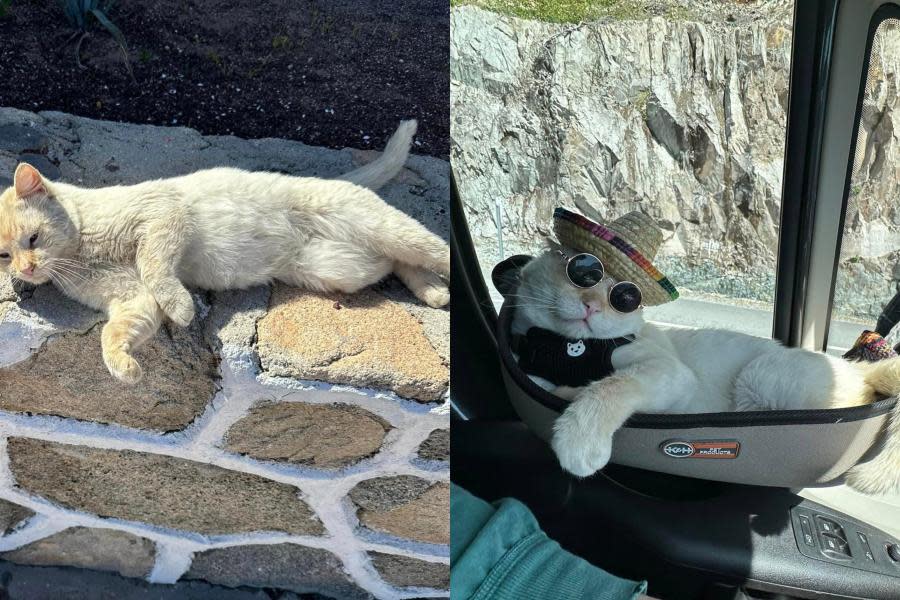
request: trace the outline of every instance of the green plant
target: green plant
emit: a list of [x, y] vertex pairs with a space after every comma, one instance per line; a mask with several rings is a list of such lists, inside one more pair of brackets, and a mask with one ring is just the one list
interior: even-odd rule
[[641, 114], [642, 118], [646, 121], [647, 117], [647, 107], [648, 101], [650, 97], [650, 91], [645, 89], [639, 91], [634, 98], [634, 105], [637, 111]]
[[78, 31], [74, 34], [78, 36], [75, 48], [76, 62], [81, 68], [80, 55], [80, 49], [83, 41], [89, 32], [94, 20], [110, 33], [121, 49], [128, 72], [133, 78], [133, 74], [128, 57], [127, 46], [124, 36], [120, 30], [109, 17], [108, 13], [115, 4], [115, 0], [59, 0], [68, 22]]
[[283, 35], [275, 35], [272, 40], [272, 45], [273, 49], [284, 49], [289, 48], [292, 44], [290, 37]]

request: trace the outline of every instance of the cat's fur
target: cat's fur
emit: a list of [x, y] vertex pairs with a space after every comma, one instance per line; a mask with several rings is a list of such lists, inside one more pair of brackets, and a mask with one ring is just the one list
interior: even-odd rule
[[0, 271], [35, 285], [52, 280], [65, 294], [110, 316], [102, 332], [102, 356], [111, 374], [126, 383], [138, 382], [143, 372], [131, 353], [154, 334], [166, 316], [181, 327], [190, 324], [196, 310], [187, 286], [215, 290], [244, 288], [277, 280], [312, 290], [354, 292], [394, 272], [421, 300], [436, 308], [449, 303], [449, 290], [441, 276], [450, 277], [449, 245], [415, 220], [388, 205], [372, 191], [394, 177], [405, 162], [416, 127], [415, 120], [402, 123], [380, 158], [337, 181], [218, 167], [183, 176], [131, 185], [89, 189], [47, 180], [32, 166], [22, 163], [15, 172], [14, 185], [0, 195]]
[[[522, 269], [518, 289], [512, 299], [516, 307], [512, 332], [522, 334], [535, 325], [573, 339], [601, 338], [605, 339], [634, 335], [636, 340], [613, 351], [614, 374], [580, 388], [555, 387], [548, 382], [538, 382], [573, 402], [555, 422], [552, 446], [564, 470], [585, 477], [604, 467], [610, 458], [613, 433], [634, 413], [691, 413], [760, 410], [835, 408], [871, 403], [878, 393], [893, 395], [900, 393], [900, 358], [871, 363], [853, 363], [821, 353], [784, 347], [775, 341], [724, 330], [663, 328], [644, 322], [641, 310], [621, 315], [608, 306], [607, 292], [616, 281], [609, 277], [592, 289], [578, 289], [569, 283], [557, 253], [553, 250], [539, 255]], [[871, 493], [900, 489], [900, 409], [895, 410], [882, 452], [874, 459], [855, 468], [847, 477], [852, 486]], [[587, 305], [596, 311], [586, 319]]]

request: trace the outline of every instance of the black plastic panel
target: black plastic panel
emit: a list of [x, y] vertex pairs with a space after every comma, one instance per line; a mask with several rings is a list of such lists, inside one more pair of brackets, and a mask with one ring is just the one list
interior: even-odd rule
[[[810, 558], [876, 573], [900, 577], [900, 562], [894, 560], [887, 552], [889, 547], [900, 543], [884, 532], [864, 523], [811, 502], [805, 501], [792, 509], [791, 516], [795, 538], [800, 552]], [[898, 581], [898, 595], [900, 595], [900, 581]]]
[[792, 510], [797, 507], [834, 518], [847, 534], [859, 530], [872, 533], [871, 550], [884, 552], [883, 540], [875, 528], [812, 503], [784, 489], [708, 482], [611, 465], [598, 475], [585, 479], [575, 479], [561, 471], [552, 450], [519, 422], [468, 422], [454, 422], [451, 443], [453, 481], [489, 501], [512, 495], [532, 508], [547, 533], [569, 550], [616, 575], [650, 581], [650, 596], [667, 600], [704, 600], [728, 598], [729, 591], [739, 590], [750, 598], [768, 598], [900, 600], [900, 567], [895, 573], [862, 570], [847, 562], [831, 561], [818, 553], [814, 558], [799, 550]]

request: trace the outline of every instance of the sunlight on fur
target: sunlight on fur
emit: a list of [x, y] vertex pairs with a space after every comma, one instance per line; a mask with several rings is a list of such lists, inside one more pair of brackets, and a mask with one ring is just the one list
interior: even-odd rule
[[[573, 339], [606, 339], [634, 335], [636, 341], [613, 350], [614, 374], [579, 388], [555, 388], [546, 381], [542, 385], [573, 402], [556, 421], [552, 445], [564, 470], [584, 478], [604, 467], [610, 459], [614, 432], [634, 413], [696, 413], [738, 411], [839, 408], [872, 403], [878, 394], [900, 395], [900, 357], [873, 363], [855, 363], [821, 353], [781, 346], [778, 342], [726, 330], [665, 328], [644, 322], [641, 310], [622, 315], [608, 305], [607, 290], [616, 281], [609, 277], [592, 289], [577, 288], [569, 283], [555, 250], [561, 249], [571, 256], [575, 251], [552, 244], [550, 250], [533, 259], [522, 269], [517, 290], [506, 299], [515, 307], [512, 332], [523, 335], [530, 327], [540, 327]], [[851, 470], [847, 482], [863, 492], [880, 493], [900, 489], [900, 407], [893, 414], [884, 449], [876, 458]]]
[[47, 180], [32, 165], [20, 164], [15, 173], [14, 185], [0, 195], [0, 271], [31, 284], [53, 283], [65, 294], [109, 316], [102, 332], [102, 356], [111, 374], [126, 384], [141, 380], [141, 369], [132, 352], [153, 336], [166, 317], [183, 328], [194, 319], [195, 309], [189, 286], [210, 290], [241, 289], [277, 280], [310, 290], [353, 293], [393, 273], [422, 301], [435, 308], [449, 303], [450, 254], [448, 244], [412, 218], [385, 203], [373, 190], [385, 185], [405, 164], [416, 128], [416, 121], [402, 122], [380, 158], [336, 180], [219, 168], [134, 185], [89, 189]]

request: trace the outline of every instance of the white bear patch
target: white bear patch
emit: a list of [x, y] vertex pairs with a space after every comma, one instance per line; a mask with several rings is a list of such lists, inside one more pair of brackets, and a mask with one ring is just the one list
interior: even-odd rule
[[571, 357], [578, 357], [582, 355], [585, 351], [586, 347], [583, 341], [580, 340], [574, 343], [567, 343], [567, 354]]

